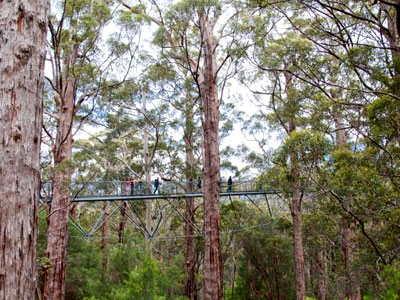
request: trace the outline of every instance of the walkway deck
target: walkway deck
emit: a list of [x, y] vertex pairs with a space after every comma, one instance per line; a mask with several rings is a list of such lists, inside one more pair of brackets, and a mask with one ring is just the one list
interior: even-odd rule
[[[129, 201], [152, 200], [190, 198], [200, 198], [204, 196], [200, 188], [194, 187], [194, 182], [161, 182], [160, 191], [156, 193], [148, 192], [155, 188], [150, 184], [140, 184], [136, 183], [132, 195], [128, 182], [121, 182], [114, 181], [110, 182], [92, 182], [73, 184], [72, 188], [73, 192], [71, 198], [72, 201], [77, 202], [113, 201]], [[221, 184], [220, 197], [276, 194], [280, 192], [261, 185], [253, 180], [233, 184], [230, 192], [227, 192], [228, 188], [226, 184]], [[51, 184], [45, 184], [42, 189], [42, 199], [46, 199], [51, 202]], [[195, 192], [187, 192], [187, 190], [192, 190]]]

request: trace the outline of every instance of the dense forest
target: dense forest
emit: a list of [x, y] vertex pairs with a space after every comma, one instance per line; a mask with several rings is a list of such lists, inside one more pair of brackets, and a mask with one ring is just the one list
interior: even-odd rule
[[0, 254], [0, 299], [83, 299], [87, 300], [172, 299], [368, 300], [373, 299], [395, 300], [400, 298], [400, 0], [333, 1], [329, 0], [162, 0], [17, 0], [0, 2]]

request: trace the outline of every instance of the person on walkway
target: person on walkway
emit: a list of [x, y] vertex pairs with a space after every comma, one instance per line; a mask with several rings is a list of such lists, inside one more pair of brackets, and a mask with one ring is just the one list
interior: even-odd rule
[[134, 179], [131, 177], [129, 181], [130, 189], [130, 195], [134, 195], [134, 191], [135, 185]]
[[159, 180], [157, 177], [154, 182], [154, 190], [153, 194], [156, 194], [157, 191], [159, 194], [159, 183], [160, 185]]
[[197, 186], [197, 187], [200, 191], [202, 187], [202, 181], [200, 177], [198, 177]]
[[137, 185], [137, 191], [140, 195], [144, 194], [142, 193], [143, 189], [143, 182], [140, 180]]
[[228, 183], [227, 192], [231, 192], [232, 190], [232, 186], [233, 182], [231, 176], [230, 176], [228, 180]]
[[126, 195], [129, 195], [130, 187], [130, 181], [127, 181], [125, 185], [125, 189]]
[[189, 192], [193, 192], [194, 186], [192, 177], [190, 180], [189, 178], [188, 185], [188, 190]]

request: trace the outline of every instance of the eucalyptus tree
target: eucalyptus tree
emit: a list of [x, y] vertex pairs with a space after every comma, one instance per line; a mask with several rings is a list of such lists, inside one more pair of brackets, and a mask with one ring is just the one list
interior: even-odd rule
[[[272, 161], [273, 165], [270, 170], [274, 184], [278, 184], [283, 191], [291, 213], [293, 224], [294, 259], [296, 284], [296, 299], [304, 299], [306, 295], [306, 285], [304, 271], [304, 255], [302, 231], [302, 206], [307, 185], [311, 184], [315, 166], [321, 163], [322, 155], [326, 152], [324, 135], [315, 130], [321, 130], [322, 125], [320, 116], [315, 99], [319, 88], [299, 79], [304, 69], [312, 69], [318, 66], [319, 61], [312, 43], [292, 30], [282, 30], [282, 17], [274, 11], [273, 7], [267, 7], [255, 11], [250, 17], [244, 17], [244, 26], [252, 26], [254, 34], [250, 38], [253, 42], [253, 46], [248, 48], [247, 53], [248, 61], [255, 67], [253, 72], [246, 72], [244, 81], [248, 83], [255, 96], [255, 100], [262, 108], [256, 116], [249, 124], [250, 133], [254, 135], [262, 149], [264, 156]], [[264, 122], [274, 129], [283, 132], [284, 142], [272, 158], [270, 154], [265, 147], [269, 141], [259, 134], [265, 127]], [[290, 11], [285, 6], [282, 11]], [[269, 96], [269, 101], [264, 100]]]
[[[72, 172], [71, 162], [73, 137], [93, 110], [96, 97], [108, 88], [118, 83], [114, 80], [112, 84], [106, 82], [106, 78], [116, 59], [131, 49], [111, 36], [108, 43], [110, 47], [108, 51], [101, 47], [103, 30], [112, 18], [111, 1], [82, 1], [78, 2], [62, 1], [55, 1], [55, 14], [49, 18], [49, 49], [48, 54], [52, 75], [46, 78], [50, 87], [49, 98], [46, 104], [44, 134], [43, 140], [53, 152], [54, 168], [52, 176], [52, 186], [53, 192], [48, 219], [48, 241], [46, 254], [51, 266], [46, 270], [44, 284], [44, 299], [64, 299], [65, 290], [66, 254], [68, 215], [68, 210], [70, 203], [70, 183]], [[74, 129], [76, 120], [80, 120], [79, 125]], [[85, 105], [91, 100], [91, 105]]]
[[[137, 124], [125, 116], [121, 112], [118, 114], [112, 114], [107, 117], [107, 130], [93, 135], [87, 139], [76, 141], [75, 145], [76, 151], [73, 157], [76, 167], [75, 178], [84, 184], [88, 181], [107, 181], [106, 188], [114, 188], [120, 194], [126, 194], [126, 183], [130, 177], [137, 177], [132, 174], [140, 174], [142, 169], [140, 156], [140, 152], [142, 144], [140, 137], [132, 128], [136, 128]], [[118, 224], [118, 241], [121, 245], [124, 241], [125, 232], [128, 226], [128, 212], [129, 208], [128, 203], [124, 201], [121, 205], [121, 217]], [[109, 206], [104, 205], [103, 209], [105, 221], [102, 230], [102, 248], [104, 251], [104, 265], [106, 268], [108, 259], [106, 250], [109, 231], [109, 223], [107, 218]], [[80, 218], [83, 218], [83, 213], [79, 212]], [[116, 183], [109, 183], [112, 181], [116, 181]]]
[[0, 299], [34, 299], [36, 286], [36, 249], [37, 245], [39, 186], [40, 179], [39, 168], [40, 130], [42, 122], [42, 104], [47, 14], [49, 6], [47, 0], [34, 2], [26, 1], [0, 2], [0, 30], [1, 34], [0, 51], [1, 86], [0, 91], [0, 120], [2, 144], [1, 148], [0, 177], [1, 182], [0, 195], [1, 210], [0, 215]]
[[[198, 128], [199, 121], [199, 111], [196, 105], [198, 98], [195, 89], [195, 84], [192, 79], [183, 73], [182, 78], [180, 82], [181, 86], [175, 86], [182, 92], [178, 98], [173, 96], [170, 102], [175, 109], [179, 113], [177, 122], [183, 132], [183, 148], [185, 155], [185, 159], [180, 165], [180, 177], [186, 181], [185, 188], [185, 192], [192, 193], [201, 190], [201, 178], [200, 181], [200, 186], [197, 178], [201, 173], [200, 169], [201, 157], [200, 145], [201, 135]], [[197, 205], [194, 198], [186, 198], [184, 233], [185, 237], [185, 251], [184, 270], [187, 275], [185, 282], [185, 293], [189, 299], [195, 299], [197, 296], [198, 285], [197, 284], [197, 274], [199, 259], [199, 248], [196, 244], [195, 230], [197, 222], [195, 218], [196, 209], [201, 205]]]
[[[294, 28], [314, 43], [320, 52], [328, 55], [347, 69], [348, 75], [346, 79], [333, 82], [326, 80], [325, 86], [340, 88], [346, 90], [354, 96], [358, 93], [357, 101], [352, 101], [353, 107], [359, 106], [361, 122], [352, 122], [351, 126], [364, 138], [369, 146], [376, 147], [378, 151], [382, 151], [380, 166], [382, 167], [382, 172], [393, 183], [398, 184], [396, 179], [397, 173], [395, 165], [398, 158], [396, 154], [398, 146], [396, 134], [389, 128], [398, 128], [392, 117], [393, 111], [398, 109], [396, 104], [399, 99], [399, 86], [398, 82], [399, 70], [399, 48], [398, 5], [398, 1], [337, 1], [333, 3], [329, 1], [298, 1], [305, 9], [304, 16], [304, 21], [300, 23], [292, 22]], [[313, 26], [303, 26], [306, 22], [311, 23]], [[316, 77], [306, 73], [307, 77]], [[379, 126], [379, 134], [376, 133]]]
[[[219, 140], [218, 135], [220, 114], [219, 109], [220, 102], [218, 96], [218, 89], [224, 86], [218, 84], [218, 76], [223, 66], [230, 58], [229, 48], [234, 38], [232, 31], [223, 31], [227, 28], [223, 26], [216, 26], [223, 10], [228, 11], [228, 6], [235, 16], [236, 12], [232, 3], [219, 1], [204, 2], [182, 1], [172, 5], [167, 9], [158, 5], [155, 1], [149, 2], [149, 8], [143, 5], [132, 6], [120, 0], [133, 14], [141, 16], [158, 26], [156, 41], [163, 49], [177, 64], [186, 69], [191, 73], [196, 83], [198, 91], [202, 116], [203, 135], [203, 184], [205, 213], [204, 217], [205, 229], [205, 263], [204, 299], [221, 299], [223, 294], [222, 275], [222, 257], [221, 252], [219, 202], [218, 184], [220, 176]], [[222, 37], [227, 39], [223, 42], [224, 52], [218, 47]], [[218, 65], [218, 57], [222, 58]], [[235, 18], [229, 18], [230, 22]], [[154, 15], [150, 9], [153, 8]]]
[[[355, 268], [362, 256], [363, 248], [355, 241], [365, 239], [379, 262], [373, 269], [377, 272], [382, 269], [381, 264], [386, 265], [395, 262], [398, 257], [398, 251], [393, 249], [388, 252], [386, 246], [392, 242], [377, 242], [381, 238], [375, 232], [380, 230], [379, 214], [384, 212], [391, 217], [396, 208], [389, 209], [379, 201], [372, 201], [368, 193], [375, 193], [379, 188], [372, 190], [373, 186], [379, 185], [386, 181], [388, 191], [393, 192], [392, 197], [384, 193], [388, 199], [393, 199], [398, 192], [398, 135], [398, 123], [393, 117], [398, 111], [398, 56], [399, 52], [398, 1], [298, 1], [299, 7], [303, 8], [301, 17], [291, 15], [275, 7], [303, 37], [313, 42], [318, 52], [330, 62], [330, 66], [320, 69], [303, 69], [298, 78], [319, 88], [322, 96], [327, 99], [336, 137], [337, 150], [332, 153], [332, 157], [337, 160], [334, 174], [340, 177], [346, 174], [352, 174], [356, 182], [359, 172], [341, 163], [342, 159], [349, 163], [344, 152], [353, 157], [355, 165], [361, 164], [369, 174], [370, 184], [360, 184], [354, 187], [358, 192], [341, 189], [341, 183], [332, 177], [328, 183], [333, 200], [337, 201], [343, 211], [342, 241], [341, 246], [344, 258], [344, 291], [340, 298], [360, 299], [360, 276], [361, 268]], [[369, 166], [368, 160], [375, 161], [375, 167]], [[387, 216], [388, 224], [392, 222], [393, 218]], [[377, 274], [375, 280], [380, 280]], [[371, 205], [376, 208], [370, 210]]]
[[[165, 116], [170, 120], [166, 132], [156, 156], [153, 165], [154, 170], [165, 180], [179, 181], [184, 184], [183, 188], [188, 192], [194, 192], [197, 178], [200, 173], [199, 166], [201, 155], [201, 150], [199, 153], [201, 135], [197, 127], [199, 120], [199, 111], [196, 105], [198, 99], [195, 89], [195, 84], [192, 78], [185, 72], [179, 72], [168, 60], [164, 59], [160, 62], [153, 63], [149, 68], [147, 73], [144, 77], [148, 81], [150, 86], [146, 89], [153, 91], [145, 93], [148, 97], [157, 90], [162, 99], [159, 99], [163, 105], [167, 104], [171, 106], [170, 112], [164, 111]], [[185, 252], [184, 269], [187, 276], [185, 283], [185, 294], [191, 299], [195, 298], [198, 288], [196, 284], [197, 264], [199, 257], [198, 253], [200, 248], [196, 246], [195, 230], [196, 226], [195, 213], [199, 205], [195, 205], [195, 199], [191, 198], [185, 198], [186, 204], [184, 216], [185, 222], [184, 226], [185, 238]], [[183, 134], [182, 139], [179, 138]]]
[[[145, 50], [141, 50], [141, 59], [140, 64], [143, 69], [134, 79], [130, 77], [127, 81], [116, 89], [110, 92], [103, 102], [103, 107], [108, 109], [111, 115], [121, 115], [127, 123], [135, 126], [125, 129], [131, 129], [131, 136], [141, 136], [141, 141], [142, 152], [138, 153], [136, 159], [141, 162], [142, 166], [140, 170], [132, 171], [135, 176], [137, 181], [144, 181], [146, 192], [152, 192], [152, 187], [151, 176], [157, 174], [164, 180], [171, 180], [173, 177], [173, 167], [176, 154], [174, 154], [170, 145], [174, 131], [175, 122], [169, 105], [165, 98], [168, 93], [170, 83], [174, 75], [173, 71], [163, 67], [152, 58]], [[153, 229], [152, 219], [154, 212], [152, 209], [152, 200], [146, 201], [146, 229], [150, 236]], [[122, 157], [118, 158], [127, 165], [129, 163]]]

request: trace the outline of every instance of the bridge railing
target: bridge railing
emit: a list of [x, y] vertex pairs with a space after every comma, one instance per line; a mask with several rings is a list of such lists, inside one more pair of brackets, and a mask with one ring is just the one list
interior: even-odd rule
[[[202, 188], [198, 188], [198, 181], [192, 181], [181, 182], [171, 181], [160, 181], [157, 190], [153, 182], [135, 182], [133, 188], [130, 183], [126, 181], [103, 181], [101, 182], [91, 182], [79, 183], [75, 182], [71, 184], [71, 197], [98, 196], [109, 196], [113, 195], [118, 196], [129, 195], [170, 194], [202, 193]], [[254, 180], [248, 180], [250, 181], [234, 182], [230, 188], [226, 182], [220, 182], [220, 192], [242, 192], [259, 191], [267, 189], [266, 185]], [[51, 197], [51, 183], [46, 183], [42, 185], [42, 196]]]

